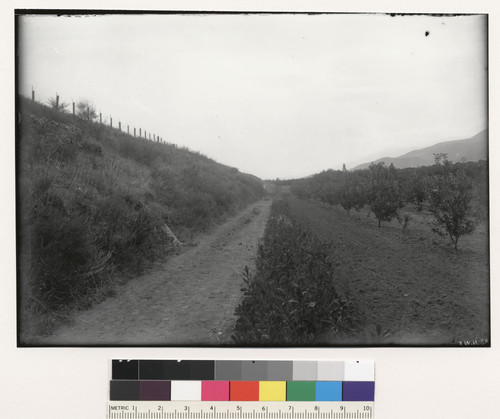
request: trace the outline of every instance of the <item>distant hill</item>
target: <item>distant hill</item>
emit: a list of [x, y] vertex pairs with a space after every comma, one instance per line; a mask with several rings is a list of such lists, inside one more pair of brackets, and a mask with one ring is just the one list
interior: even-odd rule
[[448, 159], [454, 162], [460, 162], [463, 158], [467, 161], [472, 161], [487, 160], [487, 154], [488, 131], [487, 129], [480, 132], [471, 138], [459, 140], [441, 142], [429, 147], [409, 152], [398, 157], [386, 157], [367, 163], [356, 166], [351, 170], [358, 170], [368, 168], [371, 163], [378, 163], [383, 162], [387, 165], [393, 163], [396, 168], [404, 168], [434, 165], [434, 153], [448, 153]]

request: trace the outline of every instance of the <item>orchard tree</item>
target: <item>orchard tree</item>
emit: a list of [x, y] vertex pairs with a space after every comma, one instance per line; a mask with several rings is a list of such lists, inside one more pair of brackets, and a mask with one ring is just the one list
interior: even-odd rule
[[364, 179], [354, 172], [355, 173], [342, 172], [343, 181], [337, 193], [338, 195], [338, 200], [340, 204], [347, 212], [349, 214], [350, 210], [354, 208], [358, 212], [366, 205], [367, 201], [366, 187], [363, 183]]
[[473, 195], [473, 184], [472, 180], [465, 172], [461, 166], [452, 171], [453, 165], [447, 158], [447, 154], [439, 154], [435, 156], [436, 167], [438, 166], [438, 173], [430, 178], [428, 186], [428, 198], [434, 218], [432, 225], [432, 230], [436, 233], [443, 237], [448, 235], [454, 245], [455, 251], [458, 247], [458, 241], [463, 236], [472, 233], [475, 228], [475, 224], [474, 219], [470, 216], [471, 212], [471, 203]]
[[404, 205], [401, 188], [396, 175], [396, 170], [392, 164], [387, 168], [383, 162], [376, 164], [371, 164], [369, 167], [371, 177], [370, 192], [370, 209], [374, 214], [378, 221], [379, 229], [383, 221], [389, 222], [394, 218], [398, 216], [400, 210]]
[[338, 204], [338, 195], [337, 191], [338, 187], [338, 183], [336, 179], [337, 173], [331, 170], [322, 173], [323, 177], [321, 181], [321, 185], [317, 195], [320, 200], [327, 203], [332, 206]]
[[410, 169], [403, 172], [404, 177], [403, 181], [404, 199], [407, 203], [411, 203], [415, 205], [417, 211], [422, 211], [424, 202], [427, 196], [426, 179], [423, 175], [418, 173], [417, 169]]

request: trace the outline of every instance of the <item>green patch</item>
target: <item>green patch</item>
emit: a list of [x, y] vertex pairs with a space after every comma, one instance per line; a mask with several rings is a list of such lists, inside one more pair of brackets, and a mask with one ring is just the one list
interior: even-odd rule
[[316, 381], [291, 381], [287, 383], [287, 401], [316, 401]]

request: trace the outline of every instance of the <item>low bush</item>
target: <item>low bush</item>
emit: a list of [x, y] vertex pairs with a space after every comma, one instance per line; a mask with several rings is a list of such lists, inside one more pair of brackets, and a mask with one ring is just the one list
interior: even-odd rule
[[312, 344], [319, 341], [327, 333], [337, 332], [343, 329], [348, 321], [348, 302], [337, 292], [334, 274], [335, 264], [331, 257], [329, 245], [321, 242], [310, 233], [301, 229], [292, 219], [287, 201], [274, 201], [271, 208], [271, 216], [268, 222], [263, 242], [259, 246], [255, 273], [252, 277], [247, 267], [244, 274], [244, 298], [236, 310], [237, 319], [233, 339], [237, 344], [254, 345], [292, 345]]

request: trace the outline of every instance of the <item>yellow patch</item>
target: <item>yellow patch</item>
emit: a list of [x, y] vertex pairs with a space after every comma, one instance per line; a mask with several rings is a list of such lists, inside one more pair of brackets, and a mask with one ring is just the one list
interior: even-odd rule
[[259, 386], [259, 401], [286, 401], [286, 381], [260, 381]]

